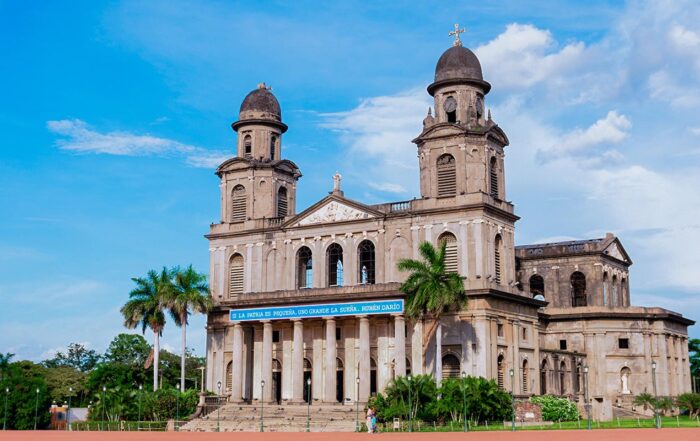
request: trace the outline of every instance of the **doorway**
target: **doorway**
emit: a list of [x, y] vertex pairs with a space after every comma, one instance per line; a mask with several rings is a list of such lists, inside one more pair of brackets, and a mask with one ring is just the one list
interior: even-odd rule
[[336, 400], [340, 403], [342, 403], [344, 399], [344, 374], [343, 363], [340, 359], [336, 359], [337, 370], [336, 371]]
[[306, 403], [311, 403], [312, 399], [312, 366], [310, 361], [305, 358], [304, 363], [303, 382], [304, 380], [303, 388], [304, 398], [303, 398]]
[[281, 363], [277, 359], [273, 359], [272, 364], [272, 395], [273, 401], [279, 404], [281, 403], [282, 393], [282, 374]]

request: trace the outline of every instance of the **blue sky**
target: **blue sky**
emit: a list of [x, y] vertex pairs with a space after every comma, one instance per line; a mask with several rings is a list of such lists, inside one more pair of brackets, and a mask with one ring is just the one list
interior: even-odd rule
[[[0, 131], [0, 351], [38, 360], [76, 341], [102, 351], [114, 335], [123, 330], [118, 310], [131, 288], [130, 278], [163, 265], [193, 265], [204, 272], [208, 267], [208, 247], [203, 235], [219, 217], [218, 181], [213, 172], [218, 161], [233, 155], [235, 136], [230, 127], [244, 96], [262, 80], [273, 87], [290, 129], [283, 139], [283, 155], [297, 162], [303, 173], [298, 196], [299, 211], [324, 196], [332, 184], [331, 175], [340, 170], [346, 196], [370, 203], [410, 199], [418, 194], [417, 161], [411, 139], [418, 134], [430, 99], [426, 91], [439, 55], [452, 44], [447, 34], [456, 21], [468, 28], [462, 39], [481, 58], [485, 79], [494, 86], [485, 103], [512, 142], [507, 151], [507, 195], [522, 218], [515, 233], [518, 244], [558, 239], [599, 237], [609, 230], [619, 235], [635, 262], [630, 279], [634, 305], [661, 305], [700, 319], [700, 117], [700, 5], [692, 1], [575, 2], [543, 3], [518, 1], [468, 2], [228, 2], [132, 1], [0, 2]], [[204, 348], [204, 319], [194, 318], [188, 341], [200, 354]], [[178, 349], [179, 333], [171, 323], [163, 336], [166, 347]]]

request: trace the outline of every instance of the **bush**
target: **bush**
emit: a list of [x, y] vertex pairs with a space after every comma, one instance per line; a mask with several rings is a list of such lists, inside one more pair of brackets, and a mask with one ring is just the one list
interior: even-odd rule
[[688, 412], [688, 415], [692, 418], [697, 416], [700, 412], [700, 393], [685, 393], [677, 396], [676, 402], [677, 406], [681, 409]]
[[530, 398], [530, 402], [540, 405], [542, 412], [542, 418], [546, 421], [566, 421], [577, 420], [579, 417], [578, 409], [575, 403], [565, 398], [560, 398], [547, 395], [542, 396], [535, 396]]

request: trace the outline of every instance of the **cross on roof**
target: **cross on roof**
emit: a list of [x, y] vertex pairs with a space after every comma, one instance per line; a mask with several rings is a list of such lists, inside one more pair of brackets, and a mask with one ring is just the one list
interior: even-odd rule
[[455, 41], [453, 42], [453, 46], [462, 46], [462, 44], [459, 33], [460, 34], [465, 32], [465, 28], [460, 29], [458, 24], [454, 24], [454, 31], [449, 31], [449, 36], [453, 36], [455, 37]]

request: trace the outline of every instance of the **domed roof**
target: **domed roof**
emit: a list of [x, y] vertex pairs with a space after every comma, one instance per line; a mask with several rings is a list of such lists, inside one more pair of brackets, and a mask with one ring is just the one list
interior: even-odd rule
[[276, 116], [278, 120], [281, 119], [281, 109], [278, 101], [271, 91], [266, 87], [264, 83], [260, 83], [257, 88], [249, 93], [242, 102], [240, 109], [241, 114], [248, 111], [263, 112]]
[[470, 50], [460, 45], [455, 45], [444, 52], [439, 59], [436, 66], [434, 83], [428, 87], [428, 91], [432, 94], [435, 88], [443, 84], [451, 84], [463, 82], [475, 84], [482, 87], [487, 94], [490, 89], [490, 84], [484, 81], [481, 66], [479, 61], [475, 54]]

